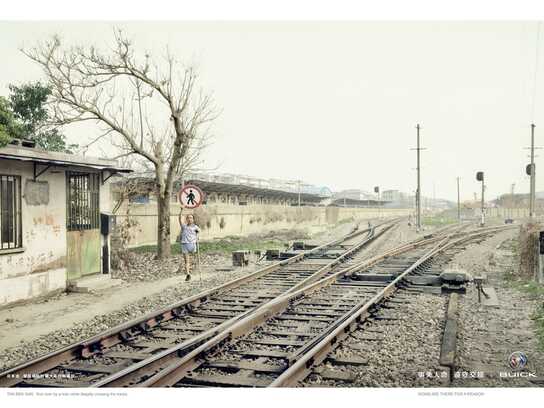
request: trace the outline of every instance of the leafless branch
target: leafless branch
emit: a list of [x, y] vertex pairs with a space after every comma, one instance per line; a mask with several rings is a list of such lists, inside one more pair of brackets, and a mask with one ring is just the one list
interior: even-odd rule
[[[55, 36], [31, 49], [22, 49], [23, 53], [41, 66], [52, 88], [52, 93], [49, 105], [53, 113], [55, 125], [65, 125], [87, 121], [96, 122], [103, 132], [86, 144], [84, 149], [103, 140], [108, 140], [118, 151], [117, 158], [135, 160], [139, 167], [153, 167], [158, 196], [166, 210], [170, 211], [164, 200], [170, 200], [173, 183], [184, 171], [200, 164], [202, 150], [207, 146], [209, 126], [219, 114], [212, 95], [204, 92], [198, 85], [198, 76], [195, 69], [178, 61], [167, 46], [164, 55], [158, 58], [147, 53], [139, 54], [132, 43], [121, 30], [114, 30], [113, 44], [110, 50], [101, 50], [93, 46], [65, 46], [59, 37]], [[163, 213], [163, 220], [159, 222], [159, 236], [162, 228], [169, 234], [168, 220]], [[161, 236], [164, 246], [167, 239]]]

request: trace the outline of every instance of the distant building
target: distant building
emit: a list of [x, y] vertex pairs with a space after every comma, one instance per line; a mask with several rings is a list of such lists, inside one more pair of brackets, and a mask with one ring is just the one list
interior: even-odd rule
[[387, 201], [387, 207], [394, 208], [409, 208], [414, 207], [415, 203], [415, 196], [402, 192], [398, 190], [384, 190], [381, 196], [382, 200]]
[[[511, 208], [529, 208], [529, 193], [523, 193], [511, 194], [507, 193], [502, 195], [491, 202], [498, 207]], [[544, 207], [544, 192], [535, 192], [535, 205], [540, 208]]]
[[402, 193], [398, 190], [384, 190], [381, 195], [382, 199], [386, 201], [393, 202], [397, 202], [401, 201], [401, 197]]
[[378, 195], [374, 193], [370, 193], [359, 189], [347, 189], [349, 190], [344, 190], [333, 194], [333, 199], [345, 199], [343, 198], [354, 200], [378, 200]]
[[359, 189], [350, 189], [337, 192], [332, 195], [332, 200], [331, 205], [337, 206], [358, 207], [377, 207], [382, 206], [385, 204], [384, 200], [379, 200], [378, 194], [372, 193], [367, 192]]

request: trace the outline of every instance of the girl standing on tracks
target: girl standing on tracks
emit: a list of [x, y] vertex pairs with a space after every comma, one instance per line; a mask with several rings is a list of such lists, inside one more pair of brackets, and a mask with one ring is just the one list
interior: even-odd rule
[[182, 271], [183, 264], [184, 266], [187, 282], [191, 279], [191, 268], [193, 263], [194, 255], [197, 250], [198, 235], [200, 228], [194, 222], [194, 217], [190, 214], [185, 217], [186, 223], [183, 223], [181, 211], [179, 217], [179, 221], [181, 229], [180, 238], [182, 257], [183, 255], [183, 261], [180, 265], [179, 270], [180, 274]]

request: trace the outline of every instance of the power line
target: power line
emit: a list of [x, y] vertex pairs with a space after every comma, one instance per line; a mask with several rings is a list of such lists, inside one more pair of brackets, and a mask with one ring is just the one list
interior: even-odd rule
[[533, 83], [533, 93], [532, 97], [531, 116], [531, 121], [534, 122], [535, 111], [536, 107], [536, 99], [537, 93], [536, 95], [537, 86], [539, 54], [540, 33], [541, 25], [540, 20], [537, 25], [537, 33], [535, 49], [535, 65]]

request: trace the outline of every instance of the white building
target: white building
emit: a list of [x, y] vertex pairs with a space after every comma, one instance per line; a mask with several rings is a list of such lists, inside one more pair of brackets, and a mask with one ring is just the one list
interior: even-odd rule
[[118, 167], [115, 161], [49, 152], [35, 148], [9, 145], [0, 149], [0, 306], [65, 289], [69, 281], [75, 281], [82, 277], [109, 271], [104, 261], [109, 259], [108, 236], [101, 233], [101, 212], [108, 212], [110, 208], [109, 178], [115, 173], [130, 171]]

